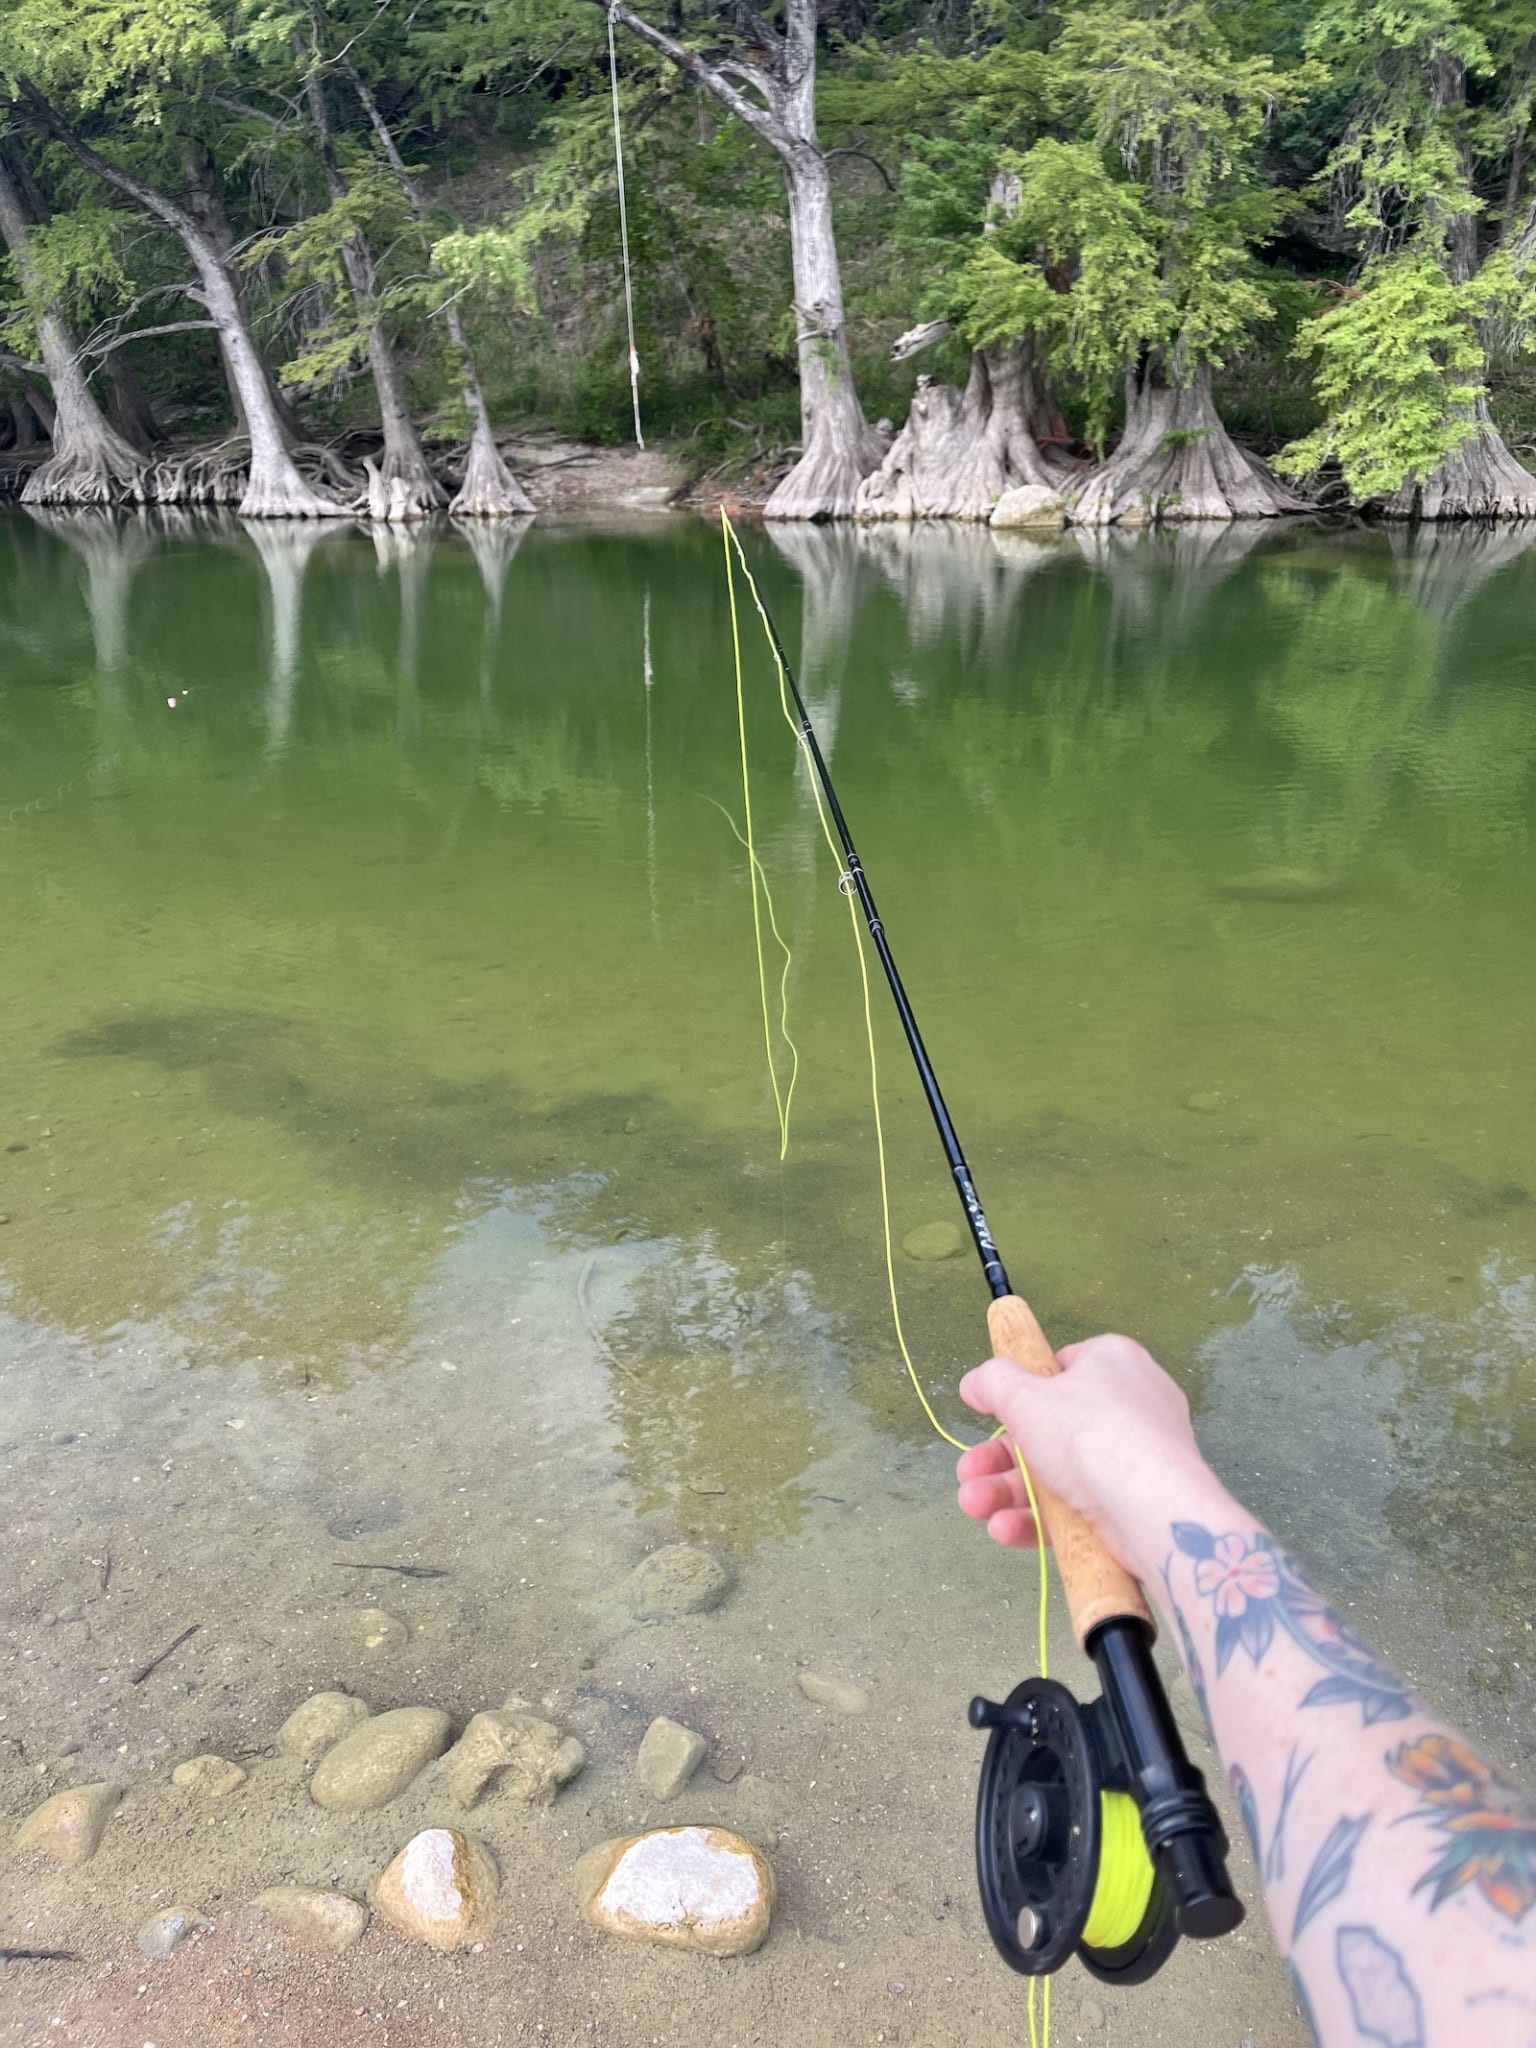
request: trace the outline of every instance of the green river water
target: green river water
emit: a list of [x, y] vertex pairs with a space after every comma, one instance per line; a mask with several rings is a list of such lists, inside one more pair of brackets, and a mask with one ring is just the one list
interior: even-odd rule
[[[728, 1552], [743, 1586], [688, 1667], [695, 1717], [792, 1816], [819, 1798], [765, 1650], [828, 1663], [908, 1704], [847, 1767], [864, 1794], [905, 1770], [940, 1782], [960, 1900], [973, 1744], [959, 1717], [969, 1690], [1028, 1669], [1025, 1583], [998, 1625], [1002, 1561], [960, 1519], [888, 1333], [861, 1013], [846, 917], [754, 623], [744, 627], [755, 824], [784, 932], [801, 1075], [782, 1165], [763, 1055], [744, 857], [719, 809], [742, 809], [720, 535], [689, 519], [424, 536], [30, 518], [0, 519], [0, 1385], [17, 1563], [1, 1599], [19, 1774], [53, 1755], [147, 1771], [275, 1720], [317, 1683], [471, 1710], [541, 1664], [613, 1789], [592, 1826], [625, 1816], [603, 1729], [667, 1704], [604, 1600], [644, 1549], [682, 1536]], [[1288, 530], [1035, 544], [970, 533], [746, 532], [745, 544], [791, 647], [1005, 1259], [1059, 1342], [1111, 1325], [1139, 1334], [1187, 1384], [1210, 1455], [1395, 1659], [1511, 1766], [1532, 1766], [1536, 1456], [1536, 536]], [[897, 1265], [910, 1334], [941, 1409], [984, 1346], [985, 1291], [970, 1257]], [[882, 995], [879, 1028], [898, 1234], [959, 1212]], [[152, 1701], [124, 1675], [189, 1622], [200, 1628]], [[408, 1647], [340, 1649], [370, 1598], [399, 1619]], [[431, 1586], [342, 1571], [349, 1559], [443, 1567]], [[927, 1606], [937, 1573], [952, 1608], [937, 1652]], [[235, 1887], [252, 1828], [207, 1881]]]

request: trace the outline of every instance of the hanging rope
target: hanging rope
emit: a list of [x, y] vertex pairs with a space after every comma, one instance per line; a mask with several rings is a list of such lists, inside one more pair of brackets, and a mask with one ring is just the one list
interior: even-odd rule
[[627, 209], [615, 43], [616, 7], [610, 6], [607, 15], [608, 48], [612, 105], [617, 191], [620, 221], [622, 262], [628, 343], [628, 362], [631, 390], [635, 441], [640, 450], [644, 450], [639, 394], [639, 360], [636, 348], [631, 272], [627, 223]]

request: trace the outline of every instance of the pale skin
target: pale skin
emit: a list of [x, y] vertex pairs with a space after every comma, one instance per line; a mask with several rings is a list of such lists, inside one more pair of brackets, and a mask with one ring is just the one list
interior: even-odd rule
[[1198, 1450], [1184, 1393], [1137, 1342], [1110, 1334], [1062, 1349], [1056, 1379], [1037, 1378], [998, 1358], [967, 1374], [960, 1391], [970, 1407], [1004, 1425], [1008, 1434], [968, 1449], [958, 1461], [960, 1507], [1004, 1547], [1031, 1547], [1038, 1539], [1012, 1446], [1017, 1443], [1034, 1477], [1086, 1516], [1110, 1551], [1154, 1596], [1203, 1706], [1251, 1840], [1277, 1942], [1288, 1960], [1299, 2009], [1324, 2048], [1536, 2048], [1536, 1802], [1423, 1705], [1315, 1593], [1275, 1540], [1222, 1484]]

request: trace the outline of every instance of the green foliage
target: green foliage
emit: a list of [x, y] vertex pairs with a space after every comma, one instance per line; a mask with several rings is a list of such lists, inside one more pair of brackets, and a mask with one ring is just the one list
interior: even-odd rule
[[1486, 297], [1481, 286], [1454, 286], [1433, 254], [1422, 250], [1373, 259], [1356, 289], [1302, 331], [1298, 348], [1318, 361], [1317, 390], [1327, 416], [1323, 425], [1288, 448], [1276, 466], [1295, 476], [1314, 471], [1330, 458], [1336, 461], [1352, 491], [1361, 498], [1389, 495], [1409, 477], [1426, 475], [1477, 431], [1471, 410], [1482, 391], [1483, 354], [1474, 323]]

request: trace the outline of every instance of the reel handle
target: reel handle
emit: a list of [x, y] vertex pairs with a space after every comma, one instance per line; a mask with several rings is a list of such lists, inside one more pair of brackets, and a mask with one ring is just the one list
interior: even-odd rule
[[[1086, 1648], [1089, 1636], [1107, 1621], [1131, 1617], [1144, 1623], [1150, 1640], [1156, 1637], [1156, 1624], [1140, 1586], [1110, 1554], [1082, 1515], [1036, 1481], [1035, 1492], [1056, 1558], [1057, 1566], [1078, 1640]], [[1013, 1294], [994, 1299], [988, 1310], [989, 1331], [995, 1354], [1008, 1359], [1037, 1376], [1053, 1376], [1060, 1370], [1045, 1334], [1029, 1305]]]

